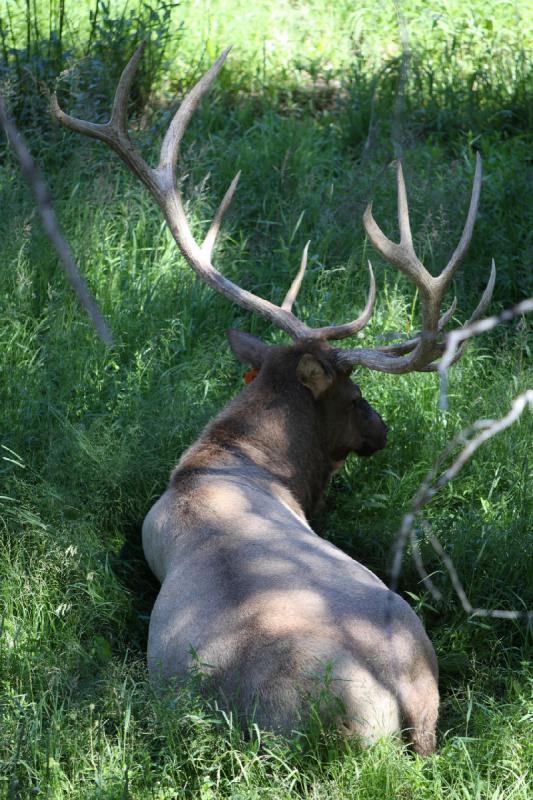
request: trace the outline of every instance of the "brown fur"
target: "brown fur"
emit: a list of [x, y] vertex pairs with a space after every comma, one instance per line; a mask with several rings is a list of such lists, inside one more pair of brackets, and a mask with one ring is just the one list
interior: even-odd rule
[[[176, 486], [192, 471], [207, 468], [229, 451], [236, 452], [265, 468], [294, 495], [307, 517], [312, 516], [333, 472], [364, 437], [360, 434], [358, 438], [345, 426], [346, 409], [354, 399], [362, 398], [360, 390], [348, 377], [351, 370], [341, 371], [335, 366], [335, 351], [323, 342], [311, 340], [288, 347], [271, 347], [258, 376], [245, 391], [241, 392], [206, 428], [199, 439], [182, 458], [171, 476], [170, 487]], [[333, 382], [321, 398], [315, 400], [308, 388], [297, 379], [297, 365], [304, 354], [312, 354], [322, 365]], [[386, 445], [386, 429], [380, 417], [366, 404], [351, 423], [358, 431], [366, 428], [375, 451]]]
[[209, 424], [172, 473], [169, 488], [147, 516], [142, 530], [146, 557], [162, 584], [150, 624], [148, 659], [154, 680], [185, 676], [191, 667], [191, 647], [208, 666], [219, 694], [235, 702], [245, 718], [253, 713], [260, 725], [288, 732], [300, 724], [308, 698], [314, 695], [325, 670], [332, 668], [332, 691], [343, 710], [337, 712], [339, 728], [366, 741], [406, 728], [415, 749], [422, 754], [433, 750], [438, 703], [436, 658], [415, 613], [365, 568], [314, 534], [307, 523], [333, 472], [352, 451], [366, 456], [385, 446], [387, 429], [380, 417], [364, 400], [358, 388], [336, 364], [335, 351], [323, 342], [307, 341], [288, 347], [268, 348], [253, 337], [233, 332], [229, 339], [238, 358], [260, 369], [258, 377]]

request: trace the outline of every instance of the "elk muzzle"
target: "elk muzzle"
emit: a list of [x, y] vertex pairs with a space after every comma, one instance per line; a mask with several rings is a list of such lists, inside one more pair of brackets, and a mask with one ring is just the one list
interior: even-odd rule
[[386, 446], [387, 442], [388, 427], [381, 417], [373, 408], [369, 406], [368, 420], [361, 443], [356, 449], [357, 455], [367, 457], [382, 449]]

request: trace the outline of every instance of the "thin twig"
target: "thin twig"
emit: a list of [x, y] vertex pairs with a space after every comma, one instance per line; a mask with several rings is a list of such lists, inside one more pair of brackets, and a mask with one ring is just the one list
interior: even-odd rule
[[[435, 494], [454, 478], [481, 445], [489, 439], [506, 429], [519, 419], [526, 407], [533, 411], [533, 389], [529, 389], [515, 398], [508, 413], [499, 419], [493, 420], [477, 420], [473, 425], [457, 434], [447, 446], [430, 470], [414, 496], [410, 511], [403, 516], [402, 524], [395, 543], [390, 587], [393, 591], [397, 591], [404, 551], [408, 539], [412, 541], [414, 558], [419, 573], [424, 583], [435, 598], [440, 600], [440, 592], [434, 585], [428, 575], [418, 551], [418, 543], [414, 530], [414, 523], [418, 512], [431, 501]], [[441, 559], [449, 574], [452, 584], [464, 610], [472, 616], [508, 619], [525, 619], [533, 623], [533, 611], [521, 611], [477, 608], [473, 607], [468, 598], [452, 560], [443, 548], [426, 521], [422, 521], [426, 533], [434, 549]], [[437, 476], [440, 467], [459, 443], [465, 446], [450, 466]], [[490, 318], [474, 325], [491, 322]]]
[[69, 246], [60, 231], [58, 223], [43, 176], [18, 131], [14, 122], [8, 114], [2, 97], [0, 95], [0, 121], [20, 163], [23, 174], [34, 194], [44, 229], [58, 255], [68, 279], [81, 304], [90, 318], [92, 323], [103, 342], [107, 345], [113, 345], [113, 335], [77, 266]]
[[411, 543], [413, 558], [420, 576], [425, 586], [428, 588], [434, 599], [439, 600], [442, 598], [442, 593], [436, 586], [432, 580], [425, 567], [420, 550], [419, 542], [415, 531], [412, 528], [409, 535]]
[[444, 550], [441, 544], [435, 535], [428, 526], [428, 530], [427, 534], [434, 549], [440, 557], [446, 567], [455, 591], [465, 612], [474, 617], [487, 617], [513, 620], [526, 618], [530, 624], [533, 623], [533, 611], [524, 610], [522, 611], [517, 610], [495, 609], [476, 608], [472, 606], [463, 587], [454, 564], [450, 557]]
[[447, 389], [448, 382], [447, 375], [447, 370], [452, 363], [461, 343], [472, 337], [491, 330], [501, 323], [533, 311], [533, 298], [529, 298], [496, 315], [473, 322], [447, 334], [445, 338], [445, 348], [438, 367], [440, 378], [440, 406], [443, 410], [448, 408]]

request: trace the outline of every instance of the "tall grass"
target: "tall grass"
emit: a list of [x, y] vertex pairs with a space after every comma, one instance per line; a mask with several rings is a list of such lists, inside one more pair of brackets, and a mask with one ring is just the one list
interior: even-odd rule
[[[59, 86], [64, 107], [87, 118], [104, 119], [117, 74], [141, 35], [151, 42], [130, 111], [135, 138], [148, 158], [153, 157], [175, 101], [228, 42], [236, 45], [220, 80], [192, 123], [180, 161], [188, 207], [195, 230], [202, 231], [236, 170], [244, 173], [216, 255], [222, 272], [246, 287], [278, 302], [294, 274], [304, 242], [311, 237], [310, 265], [296, 313], [311, 323], [347, 320], [365, 302], [367, 247], [359, 220], [368, 198], [386, 232], [396, 236], [394, 175], [387, 168], [399, 129], [417, 249], [433, 272], [441, 268], [459, 238], [469, 198], [475, 147], [482, 150], [485, 176], [474, 242], [453, 287], [459, 301], [456, 322], [464, 320], [478, 301], [494, 255], [499, 272], [493, 310], [532, 294], [530, 18], [522, 5], [493, 3], [404, 4], [400, 13], [408, 32], [409, 68], [401, 110], [397, 97], [402, 52], [395, 5], [239, 2], [169, 5], [58, 3], [7, 2], [1, 8], [2, 83], [28, 143], [45, 168], [63, 229], [117, 337], [112, 351], [100, 346], [64, 281], [12, 156], [4, 146], [0, 167], [2, 267], [0, 271], [0, 631], [0, 790], [9, 798], [266, 798], [530, 798], [532, 789], [533, 683], [531, 636], [522, 624], [465, 619], [439, 562], [422, 539], [423, 555], [445, 597], [438, 605], [425, 593], [411, 565], [405, 565], [401, 588], [423, 619], [439, 654], [442, 699], [438, 754], [422, 763], [388, 741], [362, 752], [315, 726], [288, 741], [257, 729], [241, 732], [229, 716], [198, 695], [196, 683], [172, 699], [155, 697], [147, 683], [144, 659], [148, 616], [157, 588], [142, 558], [139, 539], [141, 521], [179, 456], [218, 409], [242, 387], [242, 373], [223, 345], [225, 328], [238, 325], [276, 342], [283, 336], [200, 285], [179, 256], [153, 203], [103, 146], [76, 138], [50, 123], [39, 87], [69, 67]], [[513, 396], [531, 384], [531, 334], [524, 319], [475, 341], [450, 376], [450, 412], [439, 412], [437, 379], [431, 375], [390, 376], [361, 371], [356, 380], [392, 427], [389, 448], [366, 463], [353, 458], [335, 479], [314, 528], [387, 579], [391, 545], [403, 513], [427, 468], [454, 432], [476, 418], [502, 415]], [[456, 563], [474, 605], [533, 608], [531, 455], [531, 419], [525, 418], [490, 443], [427, 510], [433, 528]], [[417, 326], [418, 309], [409, 284], [373, 255], [379, 287], [377, 311], [357, 343], [371, 345], [392, 330], [405, 334]]]

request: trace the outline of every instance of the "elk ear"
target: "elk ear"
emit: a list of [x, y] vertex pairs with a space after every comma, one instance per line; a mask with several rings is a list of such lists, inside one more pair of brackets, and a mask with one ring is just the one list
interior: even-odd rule
[[323, 364], [317, 358], [307, 352], [301, 357], [296, 370], [299, 381], [308, 388], [310, 389], [315, 399], [319, 398], [331, 385], [334, 379], [332, 375], [327, 372]]
[[234, 329], [228, 329], [227, 334], [231, 350], [235, 356], [240, 362], [251, 366], [259, 370], [261, 368], [264, 358], [269, 347], [259, 339], [247, 333]]

